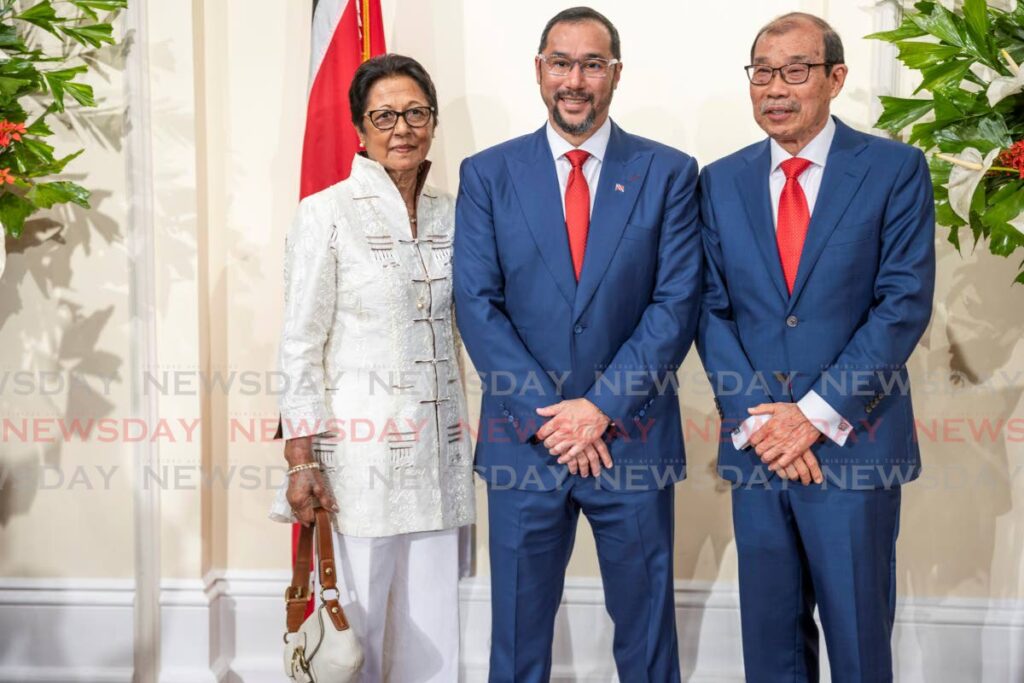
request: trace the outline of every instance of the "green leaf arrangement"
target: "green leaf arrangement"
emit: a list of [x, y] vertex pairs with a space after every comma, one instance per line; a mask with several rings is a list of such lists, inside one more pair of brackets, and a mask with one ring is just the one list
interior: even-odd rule
[[[987, 241], [990, 253], [1007, 258], [1024, 245], [1024, 72], [1019, 65], [1024, 61], [1024, 4], [1013, 1], [962, 0], [953, 11], [939, 2], [921, 1], [906, 11], [898, 28], [867, 36], [896, 45], [900, 62], [921, 74], [922, 81], [913, 98], [881, 97], [883, 111], [875, 126], [898, 136], [909, 128], [908, 142], [930, 153], [929, 164], [934, 184], [937, 222], [949, 229], [948, 240], [960, 251], [960, 228], [969, 227], [975, 243]], [[1020, 262], [1015, 282], [1024, 285], [1024, 261]]]
[[[55, 179], [73, 159], [77, 158], [84, 150], [58, 156], [54, 147], [45, 140], [54, 134], [47, 121], [49, 116], [62, 114], [67, 106], [96, 107], [93, 88], [80, 80], [90, 69], [79, 51], [68, 49], [76, 46], [87, 49], [115, 44], [111, 21], [127, 6], [127, 0], [43, 0], [36, 2], [17, 0], [0, 0], [0, 221], [6, 234], [19, 237], [26, 219], [38, 210], [69, 202], [89, 209], [90, 191], [75, 182]], [[3, 235], [0, 233], [0, 274], [4, 263]]]

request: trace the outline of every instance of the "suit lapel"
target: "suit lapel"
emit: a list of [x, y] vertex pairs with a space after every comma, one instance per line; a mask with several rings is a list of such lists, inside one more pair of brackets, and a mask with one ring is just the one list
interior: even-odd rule
[[651, 158], [649, 154], [631, 155], [626, 134], [613, 123], [610, 138], [602, 164], [588, 232], [583, 265], [573, 308], [574, 321], [580, 317], [592, 298], [608, 267], [645, 180]]
[[867, 165], [856, 157], [865, 145], [863, 137], [836, 119], [836, 132], [831, 146], [800, 259], [792, 296], [789, 297], [788, 311], [793, 309], [827, 241], [836, 228], [862, 183], [867, 173]]
[[541, 129], [528, 138], [522, 156], [506, 156], [511, 184], [516, 194], [530, 233], [546, 266], [565, 300], [571, 306], [575, 298], [576, 288], [557, 176], [551, 150], [547, 142], [545, 128]]
[[735, 178], [737, 193], [741, 199], [748, 217], [748, 225], [752, 232], [753, 239], [769, 274], [769, 278], [780, 296], [785, 300], [789, 298], [779, 256], [775, 231], [769, 185], [769, 176], [771, 168], [771, 150], [767, 139], [752, 155], [747, 165]]

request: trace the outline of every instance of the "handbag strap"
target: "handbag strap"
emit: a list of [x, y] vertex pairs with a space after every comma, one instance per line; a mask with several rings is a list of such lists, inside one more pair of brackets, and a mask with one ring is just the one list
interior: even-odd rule
[[[318, 572], [321, 600], [328, 616], [338, 632], [350, 628], [339, 601], [340, 595], [337, 586], [337, 573], [333, 541], [333, 534], [329, 514], [324, 508], [318, 506], [315, 510], [315, 520], [313, 524], [301, 528], [298, 546], [293, 567], [292, 580], [285, 593], [286, 611], [286, 624], [288, 633], [293, 633], [299, 630], [305, 618], [306, 606], [310, 597], [309, 574], [308, 569], [312, 561], [314, 533], [319, 557]], [[335, 596], [329, 599], [323, 594], [330, 590], [335, 591]]]

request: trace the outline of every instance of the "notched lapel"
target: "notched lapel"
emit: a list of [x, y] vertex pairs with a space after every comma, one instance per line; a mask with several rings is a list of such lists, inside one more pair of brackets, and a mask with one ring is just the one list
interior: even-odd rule
[[558, 182], [553, 159], [543, 128], [534, 135], [522, 157], [506, 157], [510, 183], [517, 197], [528, 227], [539, 252], [558, 288], [568, 304], [572, 306], [576, 292], [576, 284], [574, 276]]
[[763, 260], [771, 281], [783, 300], [789, 299], [778, 251], [769, 186], [769, 175], [771, 168], [771, 157], [770, 146], [766, 140], [761, 150], [748, 160], [747, 166], [735, 176], [736, 192], [741, 199], [748, 217], [748, 226], [751, 231], [753, 240]]
[[578, 319], [589, 304], [611, 261], [645, 181], [651, 160], [650, 153], [641, 153], [629, 158], [622, 132], [615, 127], [613, 131], [601, 172], [589, 227], [583, 265], [573, 308], [573, 319]]
[[850, 205], [866, 177], [868, 166], [857, 157], [864, 146], [864, 142], [856, 137], [852, 130], [837, 121], [837, 131], [827, 161], [802, 251], [792, 295], [789, 299], [789, 311], [793, 309], [825, 245]]

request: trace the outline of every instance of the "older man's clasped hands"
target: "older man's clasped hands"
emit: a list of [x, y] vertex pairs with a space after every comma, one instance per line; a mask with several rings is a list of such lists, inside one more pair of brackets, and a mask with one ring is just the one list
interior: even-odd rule
[[764, 422], [750, 437], [750, 443], [763, 463], [782, 479], [797, 480], [806, 485], [812, 483], [821, 484], [824, 480], [820, 466], [810, 447], [821, 440], [823, 434], [804, 414], [795, 403], [771, 403], [754, 406], [747, 411], [753, 416], [763, 416]]

